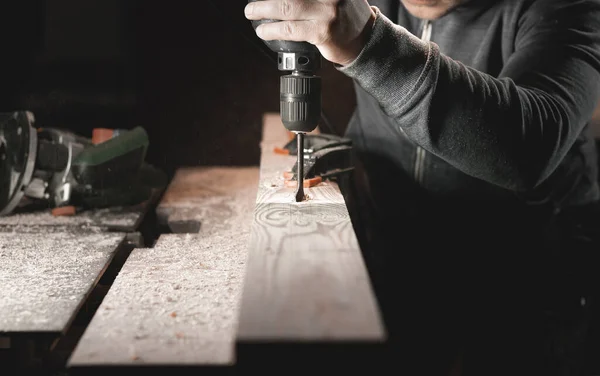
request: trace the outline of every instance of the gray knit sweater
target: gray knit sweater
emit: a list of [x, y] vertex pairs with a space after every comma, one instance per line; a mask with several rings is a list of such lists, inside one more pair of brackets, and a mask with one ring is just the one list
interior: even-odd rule
[[581, 204], [597, 200], [600, 196], [597, 181], [597, 158], [594, 143], [587, 125], [600, 98], [600, 0], [472, 0], [454, 9], [440, 19], [428, 23], [411, 16], [398, 0], [371, 0], [378, 14], [368, 44], [352, 64], [337, 69], [354, 79], [357, 95], [357, 108], [347, 132], [358, 152], [386, 162], [368, 165], [373, 182], [387, 182], [392, 174], [401, 174], [428, 194], [441, 197], [475, 197], [494, 200], [550, 201], [557, 207]]

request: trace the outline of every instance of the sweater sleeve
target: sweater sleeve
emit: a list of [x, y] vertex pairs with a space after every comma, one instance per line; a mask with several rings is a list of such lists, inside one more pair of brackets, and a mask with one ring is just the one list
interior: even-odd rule
[[531, 189], [545, 180], [557, 167], [589, 120], [600, 97], [600, 0], [538, 0], [520, 16], [515, 42], [515, 50], [497, 78], [471, 68], [442, 54], [435, 43], [422, 41], [400, 26], [394, 24], [375, 8], [377, 15], [369, 41], [355, 61], [338, 69], [353, 79], [379, 102], [382, 109], [416, 143], [465, 173], [508, 189], [521, 191]]

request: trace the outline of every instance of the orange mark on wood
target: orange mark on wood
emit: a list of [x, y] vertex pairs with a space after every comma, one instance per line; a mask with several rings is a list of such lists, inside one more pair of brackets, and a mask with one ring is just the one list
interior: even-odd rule
[[[303, 182], [303, 187], [306, 188], [310, 188], [316, 186], [322, 182], [324, 180], [320, 177], [314, 177], [316, 178], [306, 179]], [[297, 181], [293, 180], [285, 180], [285, 186], [289, 188], [293, 188], [297, 187]]]
[[65, 206], [61, 207], [53, 208], [51, 212], [53, 216], [57, 217], [60, 216], [72, 216], [76, 214], [76, 210], [75, 206]]
[[284, 155], [288, 155], [290, 154], [289, 150], [282, 148], [278, 147], [274, 147], [274, 153]]

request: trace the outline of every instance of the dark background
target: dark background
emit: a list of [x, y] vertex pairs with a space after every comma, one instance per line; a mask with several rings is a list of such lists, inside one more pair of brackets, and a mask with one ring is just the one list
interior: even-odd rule
[[[258, 39], [243, 12], [246, 0], [151, 1], [135, 0], [20, 0], [1, 4], [0, 40], [3, 52], [0, 56], [0, 110], [8, 111], [21, 109], [33, 111], [39, 127], [63, 127], [90, 137], [93, 127], [130, 128], [139, 125], [146, 129], [150, 138], [148, 161], [170, 173], [180, 166], [209, 165], [258, 165], [262, 113], [278, 111], [279, 75], [273, 53]], [[323, 60], [323, 109], [338, 133], [343, 132], [354, 107], [354, 94], [351, 82]]]
[[[39, 127], [63, 127], [89, 137], [94, 127], [122, 128], [145, 127], [150, 137], [149, 162], [171, 174], [179, 167], [202, 165], [258, 165], [262, 117], [264, 112], [278, 112], [279, 72], [270, 52], [257, 37], [242, 12], [248, 0], [13, 0], [0, 2], [0, 111], [29, 110], [34, 112]], [[338, 134], [342, 134], [355, 104], [352, 83], [323, 60], [323, 108]], [[596, 115], [596, 128], [600, 137], [600, 106]]]

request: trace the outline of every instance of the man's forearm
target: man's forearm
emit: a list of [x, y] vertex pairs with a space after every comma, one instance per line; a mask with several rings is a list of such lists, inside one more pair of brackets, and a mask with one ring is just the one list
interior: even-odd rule
[[[371, 38], [357, 59], [352, 64], [338, 69], [354, 79], [381, 104], [382, 108], [414, 142], [466, 173], [509, 189], [526, 190], [543, 181], [556, 167], [591, 116], [595, 95], [600, 89], [599, 67], [596, 60], [580, 61], [575, 58], [555, 63], [566, 71], [552, 71], [545, 62], [535, 60], [545, 58], [544, 54], [561, 53], [566, 56], [570, 46], [545, 48], [544, 43], [551, 43], [554, 35], [538, 38], [546, 32], [542, 27], [535, 34], [537, 44], [541, 50], [516, 54], [506, 65], [502, 78], [497, 78], [468, 67], [442, 54], [434, 43], [423, 42], [378, 12]], [[519, 87], [518, 79], [529, 84]], [[592, 51], [594, 46], [584, 46]]]

